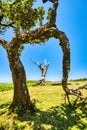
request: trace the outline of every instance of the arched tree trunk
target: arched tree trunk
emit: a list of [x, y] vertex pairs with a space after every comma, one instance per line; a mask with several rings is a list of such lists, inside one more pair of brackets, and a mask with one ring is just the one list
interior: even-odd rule
[[21, 61], [20, 60], [20, 55], [19, 57], [18, 49], [15, 49], [13, 52], [12, 48], [8, 51], [7, 52], [9, 61], [10, 67], [12, 74], [13, 83], [14, 87], [14, 91], [13, 100], [11, 106], [14, 106], [12, 107], [16, 106], [21, 105], [22, 107], [31, 111], [33, 111], [33, 107], [31, 101], [30, 102], [30, 97], [28, 91], [28, 89], [26, 83], [26, 77], [24, 68]]
[[61, 31], [57, 31], [59, 32], [58, 40], [59, 38], [61, 49], [62, 47], [63, 55], [63, 63], [62, 61], [63, 67], [63, 72], [62, 85], [64, 91], [65, 91], [69, 104], [71, 104], [69, 98], [69, 96], [70, 90], [67, 86], [68, 75], [70, 70], [70, 50], [69, 41], [65, 33]]

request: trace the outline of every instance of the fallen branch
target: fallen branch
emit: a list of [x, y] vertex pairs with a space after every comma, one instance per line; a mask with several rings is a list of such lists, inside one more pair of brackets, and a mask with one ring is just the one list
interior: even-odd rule
[[87, 89], [87, 84], [86, 84], [82, 86], [80, 86], [78, 87], [73, 89], [74, 91], [78, 91], [80, 89]]
[[[77, 98], [80, 98], [82, 100], [87, 100], [87, 97], [84, 96], [80, 90], [81, 89], [87, 89], [87, 84], [85, 84], [85, 85], [74, 88], [69, 89], [68, 92], [68, 96], [71, 95], [77, 96]], [[65, 100], [67, 96], [67, 95], [66, 93], [65, 96]]]

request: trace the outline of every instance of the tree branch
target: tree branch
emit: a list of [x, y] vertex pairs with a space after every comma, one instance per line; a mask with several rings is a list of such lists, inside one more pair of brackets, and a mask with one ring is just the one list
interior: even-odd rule
[[[23, 32], [20, 34], [15, 35], [12, 41], [13, 42], [14, 40], [14, 42], [18, 40], [20, 40], [20, 43], [24, 44], [27, 43], [39, 43], [47, 41], [50, 37], [54, 37], [51, 33], [50, 31], [53, 30], [52, 31], [59, 30], [56, 28], [56, 13], [58, 6], [58, 0], [53, 0], [53, 8], [52, 8], [50, 20], [45, 24], [42, 26], [41, 26], [38, 28], [34, 30], [29, 32], [30, 33]], [[52, 30], [52, 29], [53, 27], [54, 29]], [[49, 34], [46, 34], [47, 33]]]
[[7, 24], [0, 23], [0, 26], [10, 27], [14, 28], [16, 27], [12, 25], [16, 23], [14, 22], [12, 22]]
[[77, 88], [73, 88], [74, 91], [78, 91], [80, 89], [87, 89], [87, 84], [86, 84], [82, 86], [78, 86]]
[[[87, 89], [87, 84], [84, 84], [86, 85], [75, 87], [77, 88], [73, 88], [69, 89], [68, 93], [69, 95], [73, 95], [79, 97], [80, 99], [87, 100], [87, 97], [84, 96], [80, 90], [81, 89]], [[65, 96], [67, 96], [66, 93]]]
[[6, 49], [7, 49], [9, 44], [11, 43], [5, 40], [1, 37], [0, 38], [0, 45], [1, 45]]
[[15, 1], [9, 6], [12, 8], [12, 6], [21, 1], [19, 0]]

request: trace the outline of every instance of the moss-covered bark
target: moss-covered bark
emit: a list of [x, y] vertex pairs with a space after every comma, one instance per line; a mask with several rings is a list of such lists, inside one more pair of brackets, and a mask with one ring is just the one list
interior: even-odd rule
[[16, 106], [20, 105], [24, 108], [29, 109], [27, 110], [33, 111], [32, 102], [31, 104], [30, 97], [28, 91], [28, 89], [26, 83], [26, 76], [24, 68], [21, 61], [20, 62], [20, 58], [19, 55], [18, 50], [17, 48], [13, 49], [11, 49], [15, 47], [13, 46], [14, 47], [10, 47], [12, 48], [8, 50], [10, 51], [7, 51], [9, 63], [10, 63], [10, 67], [12, 74], [13, 83], [14, 87], [14, 91], [13, 100], [11, 106]]

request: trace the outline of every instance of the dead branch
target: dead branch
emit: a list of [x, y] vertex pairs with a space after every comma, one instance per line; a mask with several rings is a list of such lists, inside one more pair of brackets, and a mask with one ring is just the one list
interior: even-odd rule
[[[69, 95], [73, 95], [77, 97], [77, 99], [80, 98], [80, 100], [87, 100], [87, 97], [84, 96], [80, 90], [81, 89], [87, 89], [87, 84], [84, 84], [86, 85], [75, 87], [77, 88], [73, 88], [69, 89], [68, 93], [68, 97]], [[63, 94], [65, 95], [65, 99], [66, 101], [67, 94]], [[76, 101], [77, 101], [77, 100], [76, 99]]]
[[87, 89], [87, 84], [86, 84], [82, 86], [78, 86], [78, 87], [73, 89], [74, 91], [78, 91], [80, 89]]
[[43, 65], [32, 60], [31, 61], [38, 66], [41, 71], [42, 75], [41, 73], [41, 77], [38, 83], [37, 83], [33, 86], [41, 85], [45, 85], [45, 79], [47, 71], [49, 64], [50, 63], [44, 62], [44, 65]]

